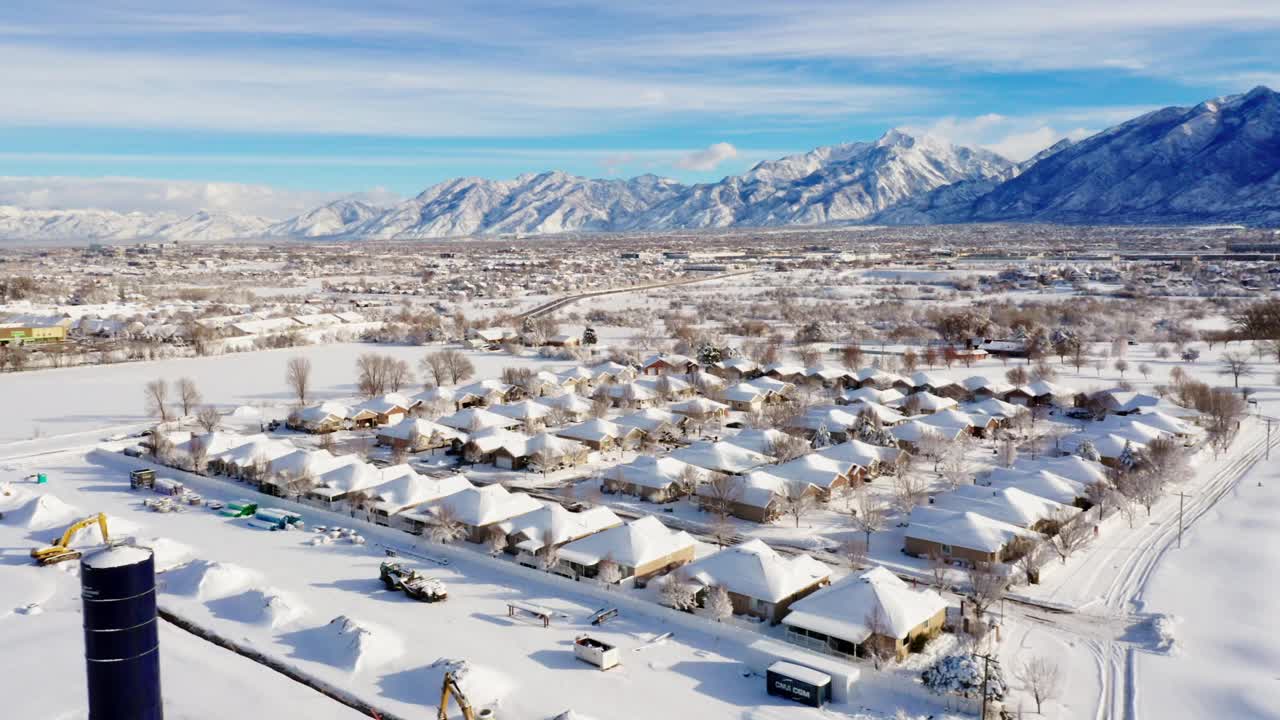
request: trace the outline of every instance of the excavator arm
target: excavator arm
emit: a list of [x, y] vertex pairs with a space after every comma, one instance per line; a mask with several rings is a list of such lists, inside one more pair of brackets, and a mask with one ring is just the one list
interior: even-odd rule
[[475, 720], [473, 709], [457, 684], [452, 672], [446, 672], [442, 684], [441, 699], [437, 716], [438, 720], [448, 720], [448, 708], [450, 697], [454, 698], [462, 712], [464, 720]]
[[68, 547], [77, 532], [97, 522], [104, 542], [109, 542], [109, 536], [106, 515], [101, 512], [72, 524], [59, 539], [54, 541], [54, 544], [44, 548], [39, 548], [31, 550], [31, 556], [42, 565], [47, 565], [80, 557], [81, 553]]

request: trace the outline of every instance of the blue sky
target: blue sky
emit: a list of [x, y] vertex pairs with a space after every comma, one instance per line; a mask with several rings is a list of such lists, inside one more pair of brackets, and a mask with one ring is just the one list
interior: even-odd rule
[[413, 194], [436, 181], [465, 174], [497, 178], [552, 168], [590, 176], [628, 176], [648, 172], [699, 182], [739, 172], [760, 160], [827, 144], [874, 138], [893, 126], [925, 131], [1022, 159], [1062, 137], [1080, 137], [1153, 108], [1280, 83], [1280, 2], [1151, 0], [1059, 3], [1002, 0], [873, 2], [648, 0], [589, 3], [570, 0], [444, 3], [413, 1], [328, 2], [208, 0], [190, 8], [156, 0], [100, 1], [7, 6], [0, 41], [0, 203], [58, 207], [98, 206], [124, 210], [216, 208], [281, 216], [344, 193], [367, 193], [378, 200]]

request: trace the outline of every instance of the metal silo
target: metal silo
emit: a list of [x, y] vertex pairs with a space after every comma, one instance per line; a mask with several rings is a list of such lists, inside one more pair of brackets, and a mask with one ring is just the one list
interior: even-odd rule
[[159, 720], [164, 716], [161, 699], [154, 559], [151, 549], [127, 545], [119, 545], [85, 556], [81, 561], [81, 573], [90, 720]]

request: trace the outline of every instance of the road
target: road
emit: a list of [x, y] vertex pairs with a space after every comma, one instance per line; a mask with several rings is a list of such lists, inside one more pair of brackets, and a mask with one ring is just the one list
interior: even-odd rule
[[755, 273], [757, 270], [748, 270], [701, 277], [685, 278], [678, 280], [595, 291], [553, 299], [515, 316], [515, 320], [521, 320], [538, 317], [554, 311], [582, 299], [607, 295], [643, 291], [711, 281]]

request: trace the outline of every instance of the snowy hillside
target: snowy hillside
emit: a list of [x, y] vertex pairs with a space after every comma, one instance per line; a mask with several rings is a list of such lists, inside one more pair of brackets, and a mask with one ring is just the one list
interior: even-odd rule
[[1245, 222], [1261, 224], [1280, 224], [1280, 94], [1260, 86], [1249, 93], [1208, 101], [1191, 108], [1171, 107], [1150, 113], [1095, 135], [1041, 160], [1018, 177], [994, 189], [975, 204], [967, 219], [983, 221], [1004, 220], [1066, 222]]
[[121, 241], [150, 240], [222, 240], [261, 237], [269, 225], [269, 221], [258, 217], [203, 211], [187, 216], [175, 214], [122, 213], [106, 210], [39, 210], [0, 205], [0, 240], [39, 242], [70, 240]]
[[353, 199], [340, 199], [285, 221], [271, 226], [268, 231], [271, 235], [279, 236], [312, 238], [339, 235], [351, 227], [366, 221], [383, 212], [383, 208]]

